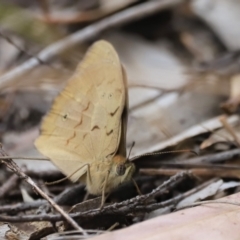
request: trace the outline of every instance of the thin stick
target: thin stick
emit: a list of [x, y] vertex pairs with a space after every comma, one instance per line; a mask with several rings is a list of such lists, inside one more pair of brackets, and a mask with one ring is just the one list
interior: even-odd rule
[[[164, 202], [154, 203], [146, 206], [146, 210], [149, 211], [153, 211], [157, 209], [166, 207], [170, 206], [173, 208], [182, 200], [190, 196], [195, 193], [196, 193], [206, 187], [212, 183], [216, 181], [216, 179], [212, 179], [208, 181], [182, 194], [180, 194], [173, 198], [165, 201]], [[139, 209], [141, 208], [137, 207], [138, 210], [141, 210]], [[145, 206], [141, 206], [139, 207], [143, 207]]]
[[[68, 223], [72, 225], [73, 228], [80, 231], [85, 235], [87, 235], [87, 234], [65, 211], [58, 205], [47, 195], [39, 188], [31, 178], [24, 173], [12, 159], [3, 160], [1, 159], [0, 161], [5, 164], [5, 165], [22, 179], [26, 181], [27, 183], [31, 185], [34, 190], [38, 193], [52, 205], [65, 219]], [[6, 156], [7, 155], [1, 147], [0, 153], [2, 156]]]
[[[137, 5], [105, 18], [82, 29], [61, 40], [58, 41], [50, 45], [41, 51], [36, 57], [45, 63], [57, 55], [62, 53], [78, 44], [87, 40], [91, 39], [99, 34], [103, 31], [110, 28], [119, 26], [127, 23], [150, 15], [165, 9], [184, 2], [184, 0], [161, 0], [156, 1], [148, 1], [144, 3]], [[7, 73], [0, 78], [0, 88], [2, 89], [7, 86], [14, 85], [15, 81], [18, 81], [19, 77], [25, 74], [31, 70], [39, 65], [39, 61], [35, 58], [31, 58], [25, 62]]]
[[[15, 214], [15, 216], [18, 212], [25, 211], [35, 209], [40, 207], [40, 206], [48, 204], [48, 202], [44, 199], [40, 199], [33, 202], [25, 202], [12, 205], [10, 205], [0, 206], [0, 214], [3, 213]], [[58, 195], [53, 198], [56, 203], [60, 205], [69, 205], [69, 200], [72, 201], [69, 199], [76, 199], [79, 194], [84, 192], [85, 185], [78, 185], [66, 189]]]

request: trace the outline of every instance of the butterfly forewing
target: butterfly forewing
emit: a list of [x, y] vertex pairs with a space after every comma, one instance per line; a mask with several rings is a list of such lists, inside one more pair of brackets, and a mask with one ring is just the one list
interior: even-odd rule
[[78, 66], [74, 74], [69, 80], [65, 88], [55, 100], [51, 109], [43, 121], [41, 129], [41, 133], [35, 144], [39, 151], [44, 155], [50, 158], [57, 167], [68, 176], [83, 166], [77, 173], [71, 176], [71, 180], [76, 181], [88, 170], [86, 164], [96, 161], [102, 161], [112, 156], [117, 152], [121, 135], [121, 119], [126, 99], [126, 95], [121, 64], [117, 54], [113, 47], [108, 43], [104, 41], [98, 41], [90, 48], [82, 62]]

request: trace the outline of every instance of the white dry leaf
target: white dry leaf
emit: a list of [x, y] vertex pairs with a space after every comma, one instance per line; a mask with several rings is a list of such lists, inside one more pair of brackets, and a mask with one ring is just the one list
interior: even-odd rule
[[[147, 152], [151, 152], [160, 151], [168, 147], [172, 147], [180, 143], [185, 140], [207, 132], [212, 131], [221, 127], [222, 127], [222, 123], [219, 120], [219, 116], [213, 118], [201, 123], [196, 125], [169, 139], [160, 143], [155, 144], [148, 148], [143, 150], [141, 150], [135, 155], [134, 153], [134, 156], [143, 154]], [[229, 124], [235, 123], [239, 121], [239, 119], [240, 119], [238, 115], [233, 115], [229, 117], [228, 116], [227, 120]]]
[[9, 225], [5, 223], [1, 223], [0, 226], [0, 239], [6, 239], [5, 236], [8, 231], [10, 231], [10, 229]]
[[[234, 139], [233, 135], [228, 132], [225, 128], [221, 128], [221, 129], [215, 131], [205, 140], [201, 143], [200, 148], [200, 149], [204, 149], [213, 145], [214, 144], [224, 142], [234, 142], [235, 139]], [[239, 120], [237, 121], [231, 122], [231, 123], [227, 121], [228, 123], [232, 128], [236, 136], [240, 139], [240, 124]]]
[[177, 204], [176, 209], [182, 208], [182, 207], [190, 205], [194, 203], [205, 199], [211, 196], [213, 196], [218, 192], [220, 188], [223, 183], [223, 179], [222, 181], [221, 179], [216, 182], [212, 183], [203, 189], [199, 191], [184, 199]]
[[230, 182], [225, 182], [219, 187], [219, 191], [223, 191], [227, 190], [231, 188], [234, 188], [240, 186], [240, 182], [234, 181], [228, 181]]
[[191, 2], [191, 6], [193, 11], [208, 24], [223, 42], [227, 47], [228, 49], [233, 51], [235, 50], [239, 50], [240, 46], [240, 30], [239, 26], [240, 18], [240, 1], [236, 0], [195, 0]]
[[239, 200], [240, 194], [238, 193], [223, 198], [218, 200], [226, 204], [217, 203], [207, 204], [182, 210], [154, 218], [131, 226], [120, 230], [110, 232], [94, 237], [93, 240], [119, 240], [123, 239], [134, 240], [136, 239], [141, 240], [159, 240], [157, 239], [166, 240], [170, 239], [177, 240], [194, 240], [211, 239], [224, 240], [228, 239], [235, 240], [239, 240], [240, 230], [239, 213], [240, 215]]
[[[211, 134], [208, 138], [201, 143], [200, 148], [200, 149], [204, 149], [213, 145], [214, 144], [224, 142], [232, 142], [234, 141], [234, 137], [224, 128], [222, 129], [220, 129]], [[236, 135], [240, 140], [240, 125], [232, 127]]]

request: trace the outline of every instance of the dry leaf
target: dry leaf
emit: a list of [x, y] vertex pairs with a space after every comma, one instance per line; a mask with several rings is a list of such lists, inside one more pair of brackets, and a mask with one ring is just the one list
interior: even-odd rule
[[[214, 203], [216, 204], [208, 204], [183, 210], [163, 216], [158, 217], [132, 226], [124, 229], [108, 233], [92, 238], [94, 240], [108, 240], [112, 239], [116, 240], [125, 239], [132, 240], [136, 239], [141, 240], [145, 239], [152, 240], [163, 239], [161, 240], [173, 239], [184, 240], [188, 239], [195, 240], [209, 239], [226, 240], [224, 239], [238, 240], [240, 235], [240, 223], [239, 218], [240, 210], [239, 206], [227, 204]], [[232, 195], [218, 200], [219, 201], [232, 202], [239, 203], [240, 193]]]
[[[204, 149], [213, 145], [213, 144], [225, 142], [228, 143], [228, 142], [231, 143], [232, 141], [232, 144], [235, 140], [233, 136], [227, 129], [223, 128], [220, 129], [215, 131], [205, 140], [201, 143], [200, 148], [200, 149]], [[235, 135], [239, 138], [240, 138], [240, 125], [239, 120], [231, 123], [228, 122], [229, 124], [233, 130]]]

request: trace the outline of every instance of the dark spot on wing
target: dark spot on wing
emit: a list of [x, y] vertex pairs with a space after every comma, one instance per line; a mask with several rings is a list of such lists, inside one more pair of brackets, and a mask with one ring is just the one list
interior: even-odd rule
[[74, 130], [73, 136], [68, 139], [67, 138], [66, 145], [67, 146], [68, 145], [70, 141], [76, 137], [76, 132]]
[[86, 132], [83, 136], [83, 141], [87, 135], [87, 134]]
[[79, 122], [76, 126], [73, 127], [76, 128], [81, 125], [83, 121], [82, 118], [82, 116]]
[[108, 136], [113, 133], [113, 129], [110, 130], [110, 131], [106, 133], [107, 135]]
[[100, 129], [99, 126], [96, 125], [90, 130], [93, 131], [96, 129]]
[[83, 109], [83, 112], [88, 110], [89, 106], [90, 106], [90, 102], [89, 101], [85, 109]]
[[115, 111], [111, 113], [110, 112], [110, 116], [112, 116], [112, 117], [116, 114], [119, 109], [119, 107], [117, 107]]

